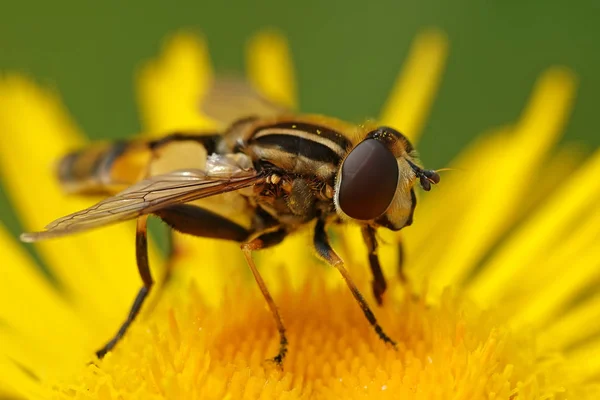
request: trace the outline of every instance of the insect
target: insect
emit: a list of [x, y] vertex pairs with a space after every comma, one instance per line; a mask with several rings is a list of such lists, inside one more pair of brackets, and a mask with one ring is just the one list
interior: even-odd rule
[[58, 219], [48, 225], [44, 231], [20, 235], [23, 241], [30, 242], [63, 236], [126, 220], [137, 219], [136, 254], [138, 270], [143, 284], [131, 308], [129, 315], [115, 335], [97, 354], [100, 359], [117, 344], [137, 315], [154, 283], [148, 263], [147, 248], [147, 221], [149, 214], [158, 217], [177, 232], [238, 242], [248, 264], [273, 316], [279, 335], [279, 351], [273, 360], [281, 365], [286, 355], [288, 342], [282, 318], [252, 258], [252, 252], [279, 244], [287, 235], [315, 220], [313, 240], [317, 255], [339, 271], [367, 319], [381, 340], [395, 347], [395, 342], [386, 334], [329, 242], [326, 227], [333, 224], [354, 223], [360, 226], [368, 251], [368, 259], [373, 276], [372, 291], [379, 305], [387, 286], [377, 256], [376, 229], [381, 228], [397, 231], [412, 223], [416, 200], [414, 187], [417, 181], [426, 192], [441, 179], [436, 171], [423, 169], [418, 163], [415, 150], [405, 136], [390, 127], [357, 126], [324, 116], [294, 114], [266, 100], [242, 83], [217, 82], [205, 101], [204, 111], [227, 126], [223, 133], [174, 133], [157, 140], [122, 142], [102, 147], [93, 147], [67, 155], [61, 160], [58, 175], [67, 191], [78, 193], [103, 193], [110, 196], [93, 206]]

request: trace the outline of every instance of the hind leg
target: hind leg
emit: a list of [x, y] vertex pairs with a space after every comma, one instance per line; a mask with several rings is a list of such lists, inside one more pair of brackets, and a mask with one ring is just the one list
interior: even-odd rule
[[111, 351], [118, 342], [125, 334], [130, 325], [138, 314], [154, 283], [149, 266], [147, 244], [147, 222], [148, 214], [138, 218], [136, 232], [136, 256], [139, 273], [143, 283], [142, 287], [139, 291], [133, 303], [127, 318], [121, 326], [113, 338], [109, 341], [100, 349], [96, 352], [97, 358], [102, 358], [110, 351]]
[[[177, 231], [201, 237], [206, 237], [243, 242], [249, 235], [249, 231], [237, 224], [223, 217], [198, 207], [189, 205], [178, 205], [157, 211], [156, 215]], [[113, 338], [104, 346], [96, 352], [97, 358], [102, 358], [113, 349], [126, 332], [138, 314], [154, 285], [154, 281], [151, 274], [148, 258], [147, 237], [147, 214], [138, 218], [136, 233], [136, 256], [139, 273], [143, 283], [132, 305], [127, 317]]]

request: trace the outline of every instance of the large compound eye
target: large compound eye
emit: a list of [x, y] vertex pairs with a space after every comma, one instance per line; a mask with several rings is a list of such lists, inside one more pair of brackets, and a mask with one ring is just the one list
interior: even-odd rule
[[392, 201], [396, 191], [399, 173], [397, 161], [391, 152], [382, 143], [374, 139], [367, 139], [354, 148], [344, 161], [341, 170], [341, 179], [337, 195], [339, 206], [344, 213], [353, 219], [364, 220], [370, 220], [378, 217], [384, 213]]

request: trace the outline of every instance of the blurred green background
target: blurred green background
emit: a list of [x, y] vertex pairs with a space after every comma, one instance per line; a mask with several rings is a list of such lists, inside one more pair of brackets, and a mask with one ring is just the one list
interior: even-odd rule
[[[124, 137], [137, 133], [139, 129], [133, 86], [134, 74], [140, 63], [156, 55], [165, 36], [182, 29], [192, 29], [206, 34], [216, 71], [239, 71], [243, 69], [244, 46], [250, 35], [265, 27], [275, 27], [288, 37], [295, 61], [302, 110], [324, 113], [354, 121], [376, 116], [403, 62], [412, 39], [419, 30], [432, 25], [444, 29], [450, 40], [450, 53], [445, 75], [419, 147], [426, 165], [435, 168], [443, 166], [472, 138], [487, 129], [514, 121], [518, 116], [537, 77], [546, 67], [557, 64], [569, 66], [579, 75], [580, 86], [574, 112], [563, 140], [580, 142], [594, 149], [600, 145], [600, 133], [597, 126], [600, 85], [600, 2], [591, 0], [566, 3], [556, 0], [515, 1], [455, 0], [396, 1], [366, 2], [354, 1], [304, 1], [301, 6], [275, 0], [212, 2], [105, 1], [97, 2], [68, 0], [59, 2], [4, 2], [0, 16], [0, 71], [20, 71], [58, 89], [74, 119], [91, 138]], [[20, 228], [4, 192], [0, 196], [0, 218], [15, 234]]]

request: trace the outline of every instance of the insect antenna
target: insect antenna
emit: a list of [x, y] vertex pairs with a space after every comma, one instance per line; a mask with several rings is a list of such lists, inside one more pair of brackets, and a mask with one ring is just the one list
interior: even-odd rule
[[423, 169], [415, 164], [410, 160], [406, 159], [407, 163], [411, 166], [417, 177], [423, 190], [428, 191], [431, 189], [431, 184], [436, 184], [440, 182], [440, 177], [436, 170], [427, 170]]

